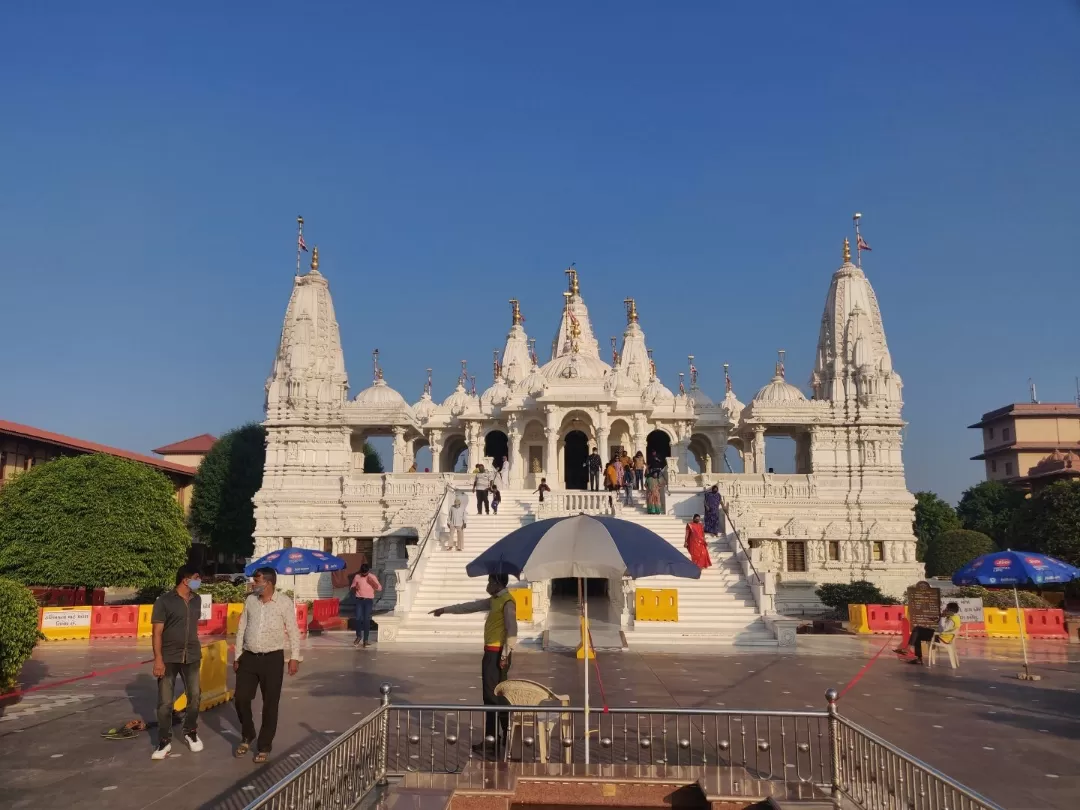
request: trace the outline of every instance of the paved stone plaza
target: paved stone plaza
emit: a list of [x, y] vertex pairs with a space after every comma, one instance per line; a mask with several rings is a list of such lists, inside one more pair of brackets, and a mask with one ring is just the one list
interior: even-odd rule
[[[306, 641], [301, 674], [286, 681], [278, 736], [270, 764], [260, 768], [231, 756], [239, 728], [232, 703], [205, 712], [199, 725], [207, 747], [196, 755], [174, 739], [174, 756], [162, 763], [149, 760], [154, 732], [128, 741], [103, 741], [98, 735], [106, 728], [137, 717], [152, 721], [156, 691], [149, 665], [126, 667], [149, 657], [149, 641], [41, 644], [23, 671], [23, 688], [54, 683], [97, 670], [101, 675], [33, 691], [0, 713], [1, 808], [239, 808], [377, 705], [379, 683], [392, 682], [397, 702], [480, 703], [478, 654], [352, 650], [349, 635], [335, 634]], [[1043, 681], [1027, 685], [1014, 679], [1020, 647], [1010, 642], [961, 642], [961, 669], [927, 669], [901, 664], [887, 649], [839, 702], [842, 713], [1012, 810], [1073, 809], [1080, 803], [1080, 647], [1036, 642], [1034, 656]], [[675, 654], [601, 653], [599, 670], [611, 706], [722, 707], [732, 709], [823, 709], [825, 689], [849, 683], [890, 638], [801, 637], [798, 654], [782, 654], [731, 650], [719, 655], [688, 651]], [[571, 655], [524, 651], [515, 657], [513, 675], [545, 683], [581, 702], [581, 666]], [[601, 700], [594, 679], [593, 702]]]

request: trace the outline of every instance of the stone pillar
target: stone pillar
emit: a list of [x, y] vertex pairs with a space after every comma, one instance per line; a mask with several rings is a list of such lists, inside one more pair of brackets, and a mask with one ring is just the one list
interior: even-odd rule
[[510, 466], [509, 484], [512, 489], [519, 489], [523, 487], [525, 471], [523, 467], [525, 463], [521, 453], [521, 443], [522, 435], [519, 424], [519, 420], [516, 415], [511, 414], [507, 416], [508, 440], [508, 462]]
[[604, 463], [608, 462], [609, 454], [608, 450], [610, 429], [608, 423], [608, 414], [609, 408], [605, 405], [598, 406], [598, 412], [596, 428], [596, 443], [597, 451]]
[[406, 459], [407, 455], [406, 443], [404, 438], [405, 432], [405, 427], [396, 426], [392, 428], [393, 438], [393, 455], [392, 472], [399, 473], [407, 471], [409, 465]]
[[474, 422], [468, 422], [466, 425], [466, 438], [468, 454], [468, 472], [472, 472], [478, 464], [482, 463], [482, 448], [479, 444], [480, 425]]
[[432, 473], [441, 473], [441, 453], [443, 449], [442, 440], [442, 432], [439, 430], [431, 430], [429, 433], [429, 444], [432, 456], [431, 469]]
[[544, 430], [546, 445], [544, 464], [545, 475], [548, 479], [548, 484], [554, 489], [559, 488], [560, 477], [558, 473], [557, 443], [558, 437], [555, 408], [551, 406], [545, 406], [546, 424]]
[[757, 474], [765, 473], [767, 469], [766, 465], [765, 450], [765, 426], [755, 426], [753, 430], [752, 448], [753, 472]]
[[635, 446], [628, 452], [632, 458], [639, 450], [644, 454], [646, 452], [648, 427], [645, 415], [640, 413], [634, 415], [632, 429], [632, 440]]

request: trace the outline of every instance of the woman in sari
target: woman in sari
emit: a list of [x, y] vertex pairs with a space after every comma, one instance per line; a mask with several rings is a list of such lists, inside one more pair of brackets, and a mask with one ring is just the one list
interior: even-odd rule
[[721, 498], [718, 487], [715, 485], [705, 492], [704, 499], [704, 533], [716, 536], [720, 534], [721, 520], [720, 516], [721, 502]]
[[605, 489], [611, 491], [618, 488], [618, 480], [616, 468], [613, 462], [608, 462], [604, 472]]
[[661, 478], [651, 469], [645, 481], [646, 500], [647, 514], [662, 514], [661, 501]]
[[616, 455], [613, 462], [615, 474], [615, 480], [612, 488], [617, 491], [622, 487], [624, 475], [623, 463], [621, 455]]
[[711, 561], [704, 535], [704, 528], [699, 514], [695, 514], [691, 522], [687, 524], [684, 544], [689, 553], [691, 560], [701, 569], [711, 568]]

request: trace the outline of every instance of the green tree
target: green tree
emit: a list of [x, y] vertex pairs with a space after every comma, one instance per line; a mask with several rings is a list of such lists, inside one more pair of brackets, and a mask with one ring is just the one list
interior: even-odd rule
[[983, 533], [964, 529], [954, 529], [941, 534], [930, 544], [927, 551], [926, 572], [929, 577], [949, 577], [961, 567], [976, 557], [996, 551], [997, 547], [992, 538]]
[[917, 538], [916, 558], [921, 562], [925, 561], [928, 547], [936, 538], [945, 532], [961, 528], [961, 522], [952, 506], [934, 493], [925, 491], [915, 493], [917, 503], [914, 508], [914, 532]]
[[[266, 430], [261, 424], [249, 423], [228, 432], [217, 441], [201, 462], [194, 481], [189, 523], [192, 533], [216, 552], [249, 556], [254, 552], [253, 536], [255, 525], [253, 497], [261, 486], [265, 462]], [[365, 456], [364, 473], [382, 473], [383, 468], [377, 452], [368, 442], [363, 447]]]
[[1020, 538], [1024, 543], [1024, 547], [1060, 559], [1073, 565], [1080, 566], [1080, 481], [1072, 480], [1055, 482], [1038, 491], [1027, 503], [1023, 513], [1017, 524], [1023, 534]]
[[1008, 487], [999, 481], [984, 481], [970, 488], [963, 493], [956, 511], [965, 529], [980, 532], [989, 536], [1003, 549], [1011, 545], [1011, 527], [1018, 511], [1024, 507], [1025, 498], [1023, 493]]
[[265, 460], [266, 430], [261, 424], [249, 423], [226, 433], [216, 442], [201, 462], [195, 477], [188, 523], [194, 536], [216, 552], [250, 556], [254, 551], [253, 536], [255, 521], [252, 499], [261, 486]]
[[17, 677], [23, 664], [30, 656], [40, 636], [38, 628], [38, 605], [29, 589], [22, 584], [9, 579], [0, 579], [0, 695], [17, 687]]
[[0, 574], [28, 585], [106, 587], [172, 584], [177, 568], [186, 561], [190, 543], [181, 508], [177, 502], [173, 483], [159, 471], [140, 463], [100, 454], [55, 459], [22, 473], [0, 491]]

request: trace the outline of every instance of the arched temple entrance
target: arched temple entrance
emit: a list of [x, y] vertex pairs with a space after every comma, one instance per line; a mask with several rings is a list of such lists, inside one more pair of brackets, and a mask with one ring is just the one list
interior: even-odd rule
[[658, 429], [648, 434], [646, 456], [647, 463], [653, 463], [654, 457], [658, 457], [661, 464], [666, 464], [667, 460], [671, 455], [671, 443], [670, 438], [666, 432]]
[[500, 465], [508, 456], [508, 438], [506, 434], [499, 430], [493, 430], [487, 434], [485, 438], [483, 456], [492, 458], [496, 469], [500, 469]]
[[588, 473], [585, 465], [589, 453], [588, 438], [585, 433], [579, 430], [571, 430], [564, 438], [564, 480], [566, 489], [573, 489], [586, 490], [588, 482]]

